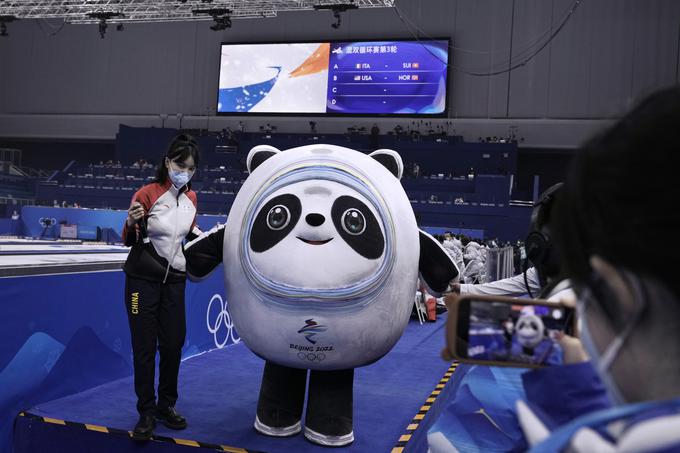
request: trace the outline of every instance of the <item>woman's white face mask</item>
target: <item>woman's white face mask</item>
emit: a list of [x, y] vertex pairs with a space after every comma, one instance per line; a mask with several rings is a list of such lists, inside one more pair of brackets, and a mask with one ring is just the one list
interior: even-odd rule
[[168, 165], [168, 175], [171, 181], [175, 187], [179, 189], [188, 183], [191, 179], [193, 177], [194, 171], [190, 171], [179, 168], [175, 161], [169, 161], [167, 165]]

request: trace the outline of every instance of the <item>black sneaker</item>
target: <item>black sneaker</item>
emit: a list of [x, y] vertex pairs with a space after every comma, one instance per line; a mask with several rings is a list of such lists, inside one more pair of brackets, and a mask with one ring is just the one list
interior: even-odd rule
[[305, 438], [313, 443], [324, 446], [337, 447], [346, 446], [352, 443], [354, 440], [352, 425], [352, 420], [346, 417], [321, 417], [323, 418], [312, 420], [307, 419], [307, 426], [305, 426], [304, 434]]
[[134, 429], [132, 434], [132, 438], [136, 440], [141, 440], [143, 441], [151, 439], [154, 430], [156, 425], [155, 421], [154, 416], [150, 415], [140, 415], [139, 421], [137, 423]]
[[187, 428], [187, 423], [186, 419], [177, 412], [174, 407], [170, 407], [165, 409], [157, 409], [156, 415], [156, 419], [161, 422], [167, 427], [171, 429], [177, 430], [181, 430]]

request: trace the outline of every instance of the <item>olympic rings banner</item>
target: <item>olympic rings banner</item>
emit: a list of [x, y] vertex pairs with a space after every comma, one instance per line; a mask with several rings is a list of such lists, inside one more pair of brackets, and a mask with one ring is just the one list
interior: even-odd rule
[[[79, 392], [132, 374], [132, 354], [127, 316], [124, 304], [124, 273], [120, 271], [1, 278], [0, 283], [0, 305], [3, 315], [3, 327], [0, 331], [0, 451], [10, 451], [12, 420], [19, 411], [28, 409], [37, 404]], [[221, 265], [209, 278], [197, 284], [186, 282], [186, 313], [187, 335], [182, 355], [184, 359], [211, 349], [222, 348], [241, 341], [232, 324], [228, 303], [224, 295], [223, 271]]]

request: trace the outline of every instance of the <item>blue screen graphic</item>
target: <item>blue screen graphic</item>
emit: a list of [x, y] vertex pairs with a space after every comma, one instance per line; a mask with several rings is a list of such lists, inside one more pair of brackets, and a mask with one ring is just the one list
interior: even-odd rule
[[425, 41], [369, 41], [267, 44], [224, 44], [222, 50], [217, 112], [226, 114], [267, 113], [402, 115], [436, 115], [446, 113], [448, 50], [448, 40], [429, 40]]

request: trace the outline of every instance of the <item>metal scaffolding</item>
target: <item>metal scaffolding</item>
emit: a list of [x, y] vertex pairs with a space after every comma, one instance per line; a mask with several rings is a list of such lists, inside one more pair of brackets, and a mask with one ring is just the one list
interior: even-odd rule
[[352, 4], [359, 8], [394, 7], [394, 0], [304, 0], [288, 1], [266, 0], [187, 0], [183, 1], [177, 0], [65, 0], [0, 0], [0, 19], [10, 17], [18, 19], [61, 19], [68, 23], [97, 23], [101, 19], [96, 15], [120, 13], [109, 19], [111, 23], [188, 21], [189, 20], [213, 20], [210, 10], [217, 11], [223, 10], [221, 15], [227, 15], [232, 19], [277, 17], [277, 12], [311, 10], [322, 8], [331, 10], [335, 5]]

